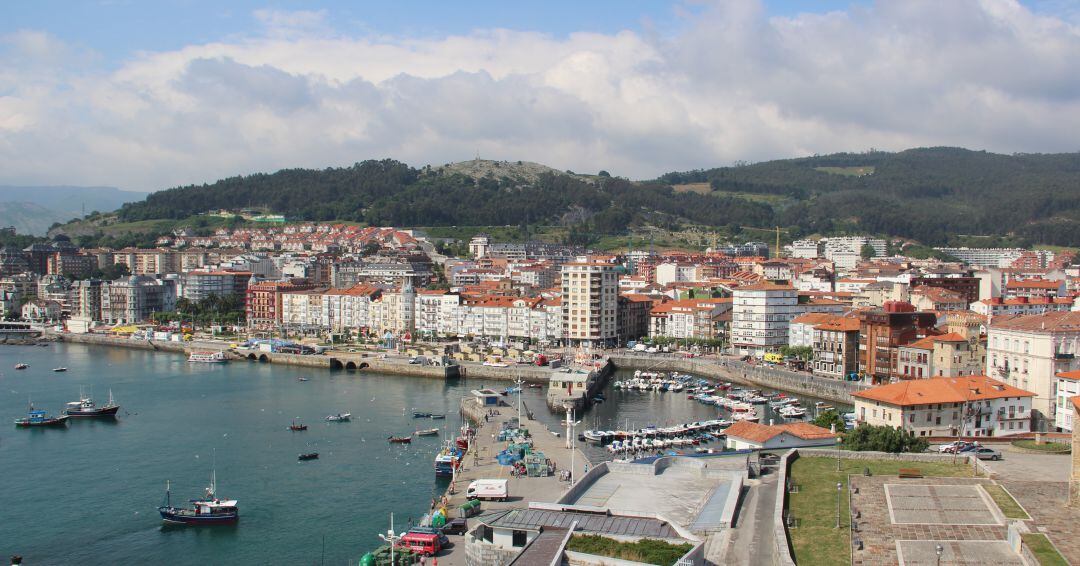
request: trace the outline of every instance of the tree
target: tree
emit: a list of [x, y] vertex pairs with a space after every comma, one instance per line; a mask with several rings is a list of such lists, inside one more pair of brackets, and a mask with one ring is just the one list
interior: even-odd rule
[[811, 424], [827, 429], [834, 430], [838, 433], [844, 432], [846, 428], [846, 425], [843, 419], [836, 410], [828, 410], [821, 413], [811, 421]]
[[855, 451], [875, 451], [895, 453], [908, 452], [924, 452], [929, 445], [925, 438], [916, 437], [912, 432], [888, 426], [875, 426], [864, 423], [854, 429], [846, 432], [843, 436], [843, 444], [847, 449]]
[[609, 172], [605, 170], [600, 170], [598, 174], [599, 177], [609, 177], [611, 176]]
[[813, 356], [813, 348], [806, 346], [798, 346], [794, 347], [788, 346], [782, 346], [780, 349], [780, 355], [787, 357], [793, 357], [806, 362], [810, 361]]
[[877, 256], [875, 248], [868, 243], [862, 246], [860, 253], [862, 259], [870, 259]]

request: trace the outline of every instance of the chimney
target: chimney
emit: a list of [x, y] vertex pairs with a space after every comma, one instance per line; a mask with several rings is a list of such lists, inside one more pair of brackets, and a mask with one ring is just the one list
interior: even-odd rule
[[769, 426], [774, 426], [774, 419], [770, 419], [769, 422]]

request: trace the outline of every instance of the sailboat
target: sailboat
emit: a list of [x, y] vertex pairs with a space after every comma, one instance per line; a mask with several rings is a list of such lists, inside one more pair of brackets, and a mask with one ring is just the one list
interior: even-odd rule
[[80, 418], [111, 417], [115, 417], [120, 407], [114, 401], [111, 389], [109, 391], [109, 400], [105, 405], [98, 407], [94, 402], [91, 397], [84, 395], [81, 387], [80, 390], [80, 400], [67, 403], [63, 412], [67, 417]]
[[190, 507], [175, 507], [171, 505], [171, 486], [167, 479], [165, 504], [157, 508], [164, 522], [168, 524], [197, 525], [217, 525], [234, 523], [238, 521], [239, 514], [236, 500], [221, 500], [216, 495], [216, 470], [212, 469], [210, 483], [203, 498], [189, 500]]

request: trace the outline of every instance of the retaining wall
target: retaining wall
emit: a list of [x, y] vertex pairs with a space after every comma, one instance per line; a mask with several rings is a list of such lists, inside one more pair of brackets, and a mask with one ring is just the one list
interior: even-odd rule
[[737, 360], [719, 360], [704, 358], [683, 358], [619, 353], [611, 355], [610, 359], [619, 369], [634, 369], [668, 371], [676, 371], [704, 377], [719, 381], [729, 381], [790, 392], [819, 398], [848, 405], [853, 405], [852, 393], [868, 388], [865, 384], [824, 378], [807, 373], [795, 372], [764, 365], [751, 365]]
[[787, 506], [787, 482], [790, 463], [799, 457], [799, 450], [790, 450], [781, 457], [778, 469], [778, 475], [773, 524], [775, 551], [774, 555], [777, 566], [796, 566], [792, 555], [789, 537], [784, 520], [784, 511]]

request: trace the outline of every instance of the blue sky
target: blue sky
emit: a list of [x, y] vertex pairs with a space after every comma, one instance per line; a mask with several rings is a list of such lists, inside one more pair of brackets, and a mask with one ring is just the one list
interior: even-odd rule
[[890, 0], [886, 1], [702, 0], [659, 2], [642, 0], [532, 1], [277, 2], [186, 0], [43, 0], [0, 3], [0, 185], [102, 185], [134, 190], [152, 190], [289, 167], [346, 166], [365, 159], [394, 158], [416, 166], [482, 158], [537, 161], [559, 169], [604, 170], [632, 178], [652, 178], [665, 172], [832, 152], [948, 145], [1008, 153], [1078, 151], [1075, 133], [1080, 124], [1080, 0]]
[[[346, 35], [386, 34], [401, 37], [436, 37], [469, 33], [475, 29], [498, 28], [546, 32], [558, 36], [581, 31], [608, 33], [647, 28], [668, 34], [685, 24], [676, 14], [701, 8], [694, 4], [639, 0], [564, 0], [513, 2], [487, 0], [464, 2], [436, 1], [353, 2], [349, 1], [289, 2], [182, 0], [44, 0], [5, 3], [0, 30], [36, 29], [46, 31], [76, 45], [92, 49], [114, 64], [135, 52], [174, 50], [193, 43], [205, 43], [258, 33], [262, 26], [252, 13], [261, 9], [288, 11], [324, 10], [334, 32]], [[858, 3], [842, 0], [797, 1], [793, 0], [772, 0], [764, 3], [770, 14], [788, 16], [806, 12], [841, 10]]]

